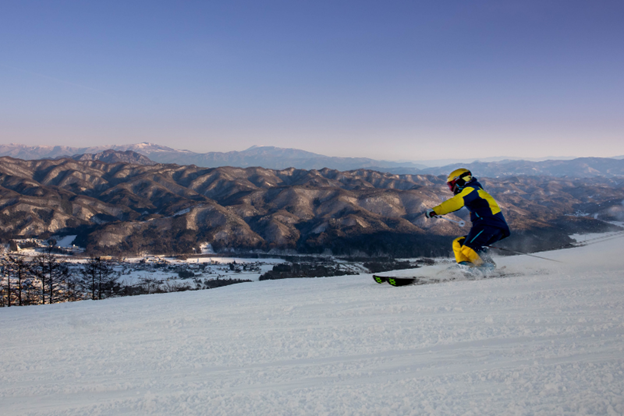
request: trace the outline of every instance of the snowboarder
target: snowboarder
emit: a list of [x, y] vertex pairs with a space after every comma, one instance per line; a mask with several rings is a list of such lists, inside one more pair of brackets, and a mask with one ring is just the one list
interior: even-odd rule
[[457, 263], [464, 266], [492, 269], [496, 266], [489, 256], [484, 256], [486, 248], [484, 247], [509, 236], [510, 230], [500, 208], [494, 198], [485, 191], [481, 185], [468, 169], [460, 168], [450, 173], [446, 183], [455, 196], [441, 204], [426, 211], [424, 216], [431, 218], [454, 212], [465, 206], [470, 211], [472, 227], [468, 235], [460, 237], [454, 240], [452, 245]]

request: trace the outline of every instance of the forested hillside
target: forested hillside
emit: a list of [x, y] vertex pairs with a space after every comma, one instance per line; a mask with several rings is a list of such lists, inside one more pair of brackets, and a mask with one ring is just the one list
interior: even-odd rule
[[[425, 219], [420, 213], [450, 196], [443, 176], [421, 175], [398, 175], [368, 170], [353, 171], [245, 168], [206, 168], [163, 164], [147, 165], [66, 159], [26, 161], [3, 156], [0, 160], [0, 231], [4, 240], [27, 236], [46, 237], [55, 234], [78, 234], [75, 244], [84, 245], [91, 254], [172, 253], [192, 253], [202, 243], [209, 243], [217, 250], [295, 250], [301, 252], [321, 252], [329, 250], [335, 254], [412, 256], [448, 254], [448, 241], [465, 231], [450, 222]], [[481, 178], [484, 186], [499, 201], [515, 234], [506, 244], [532, 250], [561, 247], [569, 243], [568, 234], [580, 230], [603, 230], [609, 226], [593, 218], [614, 219], [622, 216], [624, 185], [613, 179], [597, 178], [582, 181], [549, 177], [507, 177], [495, 179]]]

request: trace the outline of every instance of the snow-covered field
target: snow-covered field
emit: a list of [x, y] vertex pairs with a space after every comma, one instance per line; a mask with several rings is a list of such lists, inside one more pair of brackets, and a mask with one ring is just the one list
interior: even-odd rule
[[624, 238], [616, 237], [606, 241], [594, 240], [585, 247], [538, 254], [560, 260], [562, 264], [522, 256], [496, 259], [508, 272], [524, 272], [524, 276], [401, 287], [376, 284], [369, 275], [314, 279], [296, 279], [247, 283], [211, 290], [28, 307], [1, 308], [0, 411], [2, 415], [544, 415], [623, 415], [624, 405]]
[[[188, 280], [179, 278], [176, 267], [184, 265], [186, 270], [194, 271], [200, 279], [208, 280], [217, 278], [250, 280], [258, 281], [261, 275], [272, 269], [274, 265], [285, 262], [283, 260], [274, 258], [258, 259], [227, 257], [216, 257], [216, 256], [193, 258], [186, 260], [154, 256], [147, 256], [148, 260], [143, 266], [139, 263], [147, 258], [130, 258], [114, 267], [114, 271], [121, 271], [121, 275], [117, 282], [127, 285], [135, 284], [146, 278], [153, 279], [163, 282], [168, 282], [173, 286], [186, 284]], [[150, 267], [160, 260], [164, 260], [169, 267], [158, 268]], [[230, 269], [230, 265], [237, 265], [235, 270]]]

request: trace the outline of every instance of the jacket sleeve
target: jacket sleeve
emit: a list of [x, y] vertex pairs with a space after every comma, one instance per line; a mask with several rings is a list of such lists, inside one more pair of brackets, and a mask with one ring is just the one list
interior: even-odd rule
[[464, 197], [471, 193], [475, 189], [471, 188], [465, 188], [463, 191], [451, 198], [445, 201], [441, 204], [433, 208], [433, 209], [437, 215], [444, 215], [458, 210], [462, 208], [465, 204]]

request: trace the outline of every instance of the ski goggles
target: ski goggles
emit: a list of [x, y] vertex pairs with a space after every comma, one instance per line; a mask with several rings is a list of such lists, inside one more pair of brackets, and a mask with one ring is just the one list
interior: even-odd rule
[[460, 178], [456, 178], [451, 181], [447, 182], [447, 185], [451, 192], [454, 192], [455, 186], [456, 188], [457, 183]]

